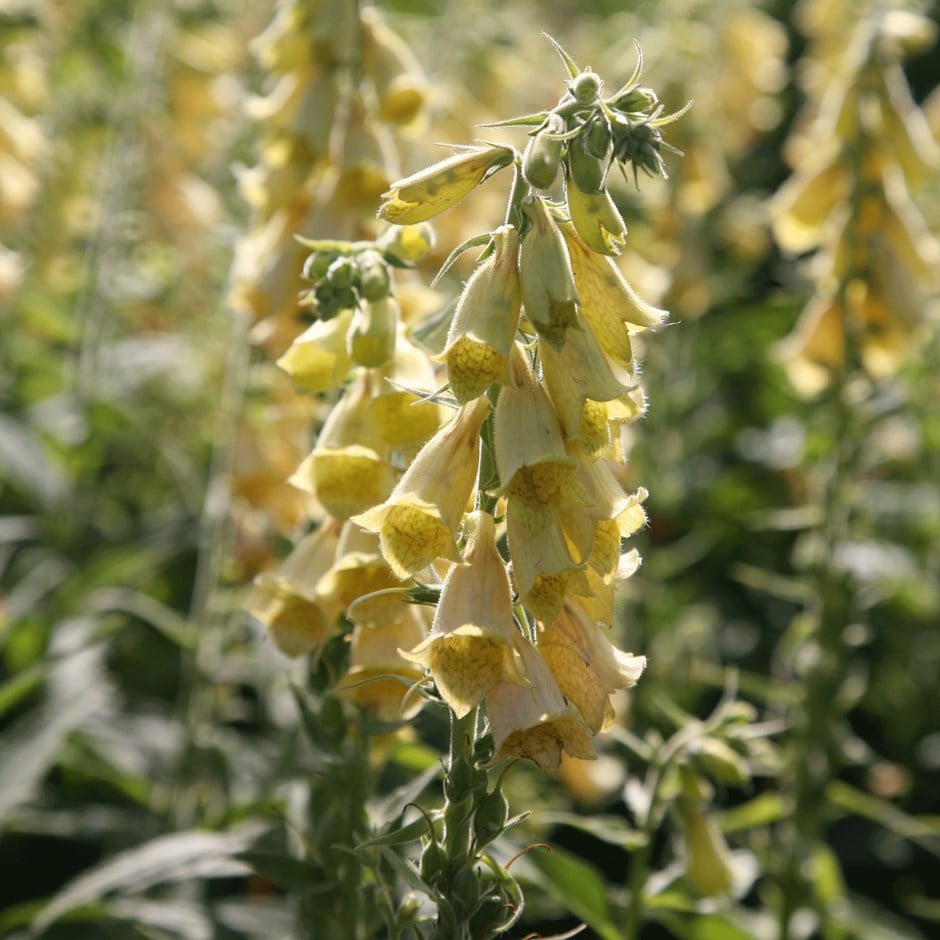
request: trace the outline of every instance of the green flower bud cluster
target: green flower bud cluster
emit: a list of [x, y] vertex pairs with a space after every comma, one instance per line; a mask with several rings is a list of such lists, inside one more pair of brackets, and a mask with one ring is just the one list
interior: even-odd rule
[[652, 176], [667, 176], [662, 154], [663, 150], [680, 153], [663, 139], [661, 128], [677, 119], [687, 108], [666, 116], [654, 91], [639, 84], [643, 57], [638, 47], [638, 64], [630, 80], [611, 96], [603, 97], [603, 81], [589, 68], [580, 70], [557, 42], [556, 47], [571, 75], [565, 93], [552, 110], [504, 122], [500, 125], [536, 124], [523, 157], [522, 170], [526, 182], [535, 190], [548, 190], [554, 186], [562, 171], [571, 218], [582, 239], [593, 248], [605, 254], [618, 254], [626, 231], [625, 224], [607, 192], [608, 174], [615, 164], [623, 173], [627, 164], [632, 164], [635, 182], [640, 169]]
[[387, 299], [392, 292], [391, 267], [406, 267], [408, 262], [387, 249], [382, 249], [372, 242], [303, 241], [305, 245], [313, 249], [303, 265], [302, 278], [312, 283], [311, 287], [301, 292], [299, 300], [301, 305], [312, 309], [316, 319], [330, 320], [344, 310], [357, 310], [368, 304], [375, 304]]

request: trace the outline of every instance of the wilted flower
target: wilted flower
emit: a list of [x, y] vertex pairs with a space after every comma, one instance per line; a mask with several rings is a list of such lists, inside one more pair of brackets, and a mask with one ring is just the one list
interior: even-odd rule
[[459, 719], [479, 705], [487, 691], [499, 683], [528, 684], [514, 640], [519, 635], [513, 621], [512, 598], [508, 574], [496, 546], [496, 535], [493, 517], [484, 511], [475, 511], [466, 519], [465, 530], [468, 534], [464, 565], [455, 565], [446, 576], [429, 637], [409, 652], [402, 654], [405, 658], [426, 668], [434, 680], [439, 692]]
[[403, 578], [416, 574], [438, 558], [461, 561], [455, 541], [457, 530], [476, 481], [479, 458], [479, 436], [482, 425], [490, 410], [487, 399], [479, 398], [461, 408], [456, 417], [427, 442], [385, 502], [354, 517], [353, 521], [370, 531], [379, 533], [382, 552], [396, 576]]
[[567, 703], [548, 667], [531, 643], [519, 635], [516, 642], [525, 673], [532, 685], [502, 684], [495, 687], [486, 695], [487, 714], [498, 758], [519, 757], [528, 759], [549, 773], [558, 773], [562, 753], [581, 758], [595, 758], [590, 732], [575, 709]]
[[378, 212], [379, 218], [397, 224], [408, 224], [426, 221], [456, 204], [493, 173], [512, 162], [513, 152], [510, 147], [492, 146], [487, 148], [469, 148], [393, 184], [382, 196], [383, 201]]

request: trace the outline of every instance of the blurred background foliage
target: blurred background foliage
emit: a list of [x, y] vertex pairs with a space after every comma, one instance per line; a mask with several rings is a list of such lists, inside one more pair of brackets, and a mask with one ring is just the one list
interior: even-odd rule
[[[0, 934], [66, 937], [290, 937], [297, 895], [324, 873], [289, 864], [299, 788], [324, 769], [300, 722], [291, 687], [318, 680], [282, 658], [240, 610], [253, 576], [271, 567], [304, 528], [307, 500], [284, 482], [314, 440], [321, 399], [298, 396], [273, 361], [303, 327], [294, 304], [303, 254], [287, 259], [292, 233], [363, 237], [386, 182], [438, 158], [434, 142], [469, 140], [473, 125], [547, 107], [557, 96], [560, 68], [540, 29], [613, 83], [627, 78], [640, 40], [649, 80], [669, 110], [696, 103], [668, 137], [686, 156], [666, 160], [671, 179], [615, 189], [631, 229], [622, 265], [643, 296], [671, 310], [671, 323], [643, 343], [648, 415], [630, 430], [627, 481], [648, 487], [650, 526], [638, 536], [644, 566], [622, 593], [622, 640], [651, 663], [597, 762], [566, 762], [559, 780], [516, 767], [506, 781], [512, 811], [533, 813], [500, 862], [532, 841], [550, 842], [553, 856], [530, 852], [513, 869], [528, 893], [518, 936], [588, 924], [598, 937], [934, 937], [940, 926], [940, 386], [937, 300], [940, 100], [935, 8], [912, 3], [830, 2], [395, 2], [380, 6], [387, 21], [409, 44], [427, 79], [422, 115], [397, 131], [385, 182], [361, 174], [347, 193], [359, 211], [298, 205], [297, 228], [263, 229], [278, 158], [265, 103], [279, 64], [259, 61], [251, 42], [275, 16], [275, 5], [218, 0], [3, 0], [0, 24], [0, 698]], [[370, 759], [377, 795], [432, 769], [447, 735], [441, 717], [421, 715], [413, 737], [381, 737]], [[441, 216], [428, 275], [454, 245], [498, 223], [502, 196]], [[849, 308], [855, 283], [865, 284], [860, 334], [813, 340], [807, 305], [829, 298]], [[845, 99], [881, 74], [894, 112], [847, 130]], [[911, 236], [895, 255], [889, 221], [866, 230], [862, 201], [882, 184]], [[830, 176], [802, 204], [794, 190], [828, 148], [837, 167], [862, 166], [845, 184]], [[296, 193], [321, 156], [313, 133], [290, 151]], [[845, 275], [839, 244], [885, 234]], [[458, 292], [456, 279], [430, 298], [413, 282], [415, 310], [435, 310]], [[629, 891], [644, 893], [642, 925], [627, 915]], [[883, 288], [882, 328], [864, 319]], [[877, 152], [878, 179], [863, 174], [868, 146]]]

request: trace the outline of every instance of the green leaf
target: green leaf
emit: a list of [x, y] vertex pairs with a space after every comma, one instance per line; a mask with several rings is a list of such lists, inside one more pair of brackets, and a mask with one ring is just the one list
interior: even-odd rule
[[531, 869], [535, 869], [534, 883], [561, 902], [570, 912], [584, 921], [603, 940], [619, 940], [621, 933], [610, 920], [607, 898], [607, 886], [601, 874], [596, 868], [564, 850], [556, 849], [549, 851], [534, 849], [525, 855], [527, 876]]
[[308, 889], [318, 882], [323, 880], [323, 870], [314, 863], [292, 857], [282, 852], [258, 850], [249, 850], [238, 853], [238, 858], [248, 864], [256, 874], [283, 888]]
[[775, 793], [765, 793], [740, 805], [721, 813], [719, 818], [721, 830], [726, 834], [739, 832], [767, 825], [785, 818], [790, 814], [790, 806], [784, 798]]
[[187, 831], [164, 835], [114, 856], [74, 879], [52, 898], [36, 918], [29, 935], [36, 938], [69, 912], [100, 900], [115, 892], [140, 892], [158, 884], [190, 881], [203, 878], [239, 877], [250, 872], [248, 865], [236, 857], [260, 836], [265, 827], [254, 825], [227, 832]]
[[[429, 832], [428, 820], [422, 816], [410, 823], [392, 830], [357, 846], [355, 850], [360, 851], [379, 846], [392, 846], [409, 844], [416, 841]], [[436, 811], [430, 814], [432, 821], [437, 822], [441, 814]]]
[[623, 817], [608, 815], [600, 815], [584, 816], [576, 813], [556, 812], [538, 813], [539, 822], [568, 826], [588, 834], [601, 841], [626, 849], [633, 849], [644, 843], [646, 838], [643, 834], [627, 825]]
[[860, 791], [841, 781], [834, 781], [826, 787], [826, 796], [830, 802], [847, 811], [872, 820], [902, 838], [910, 840], [935, 856], [940, 856], [940, 825], [935, 820], [928, 822], [909, 815], [886, 801]]
[[25, 715], [3, 734], [0, 744], [0, 823], [4, 820], [14, 808], [34, 797], [43, 779], [56, 762], [65, 739], [108, 701], [112, 691], [104, 678], [103, 649], [99, 646], [81, 650], [57, 663], [49, 673], [50, 699], [36, 711]]

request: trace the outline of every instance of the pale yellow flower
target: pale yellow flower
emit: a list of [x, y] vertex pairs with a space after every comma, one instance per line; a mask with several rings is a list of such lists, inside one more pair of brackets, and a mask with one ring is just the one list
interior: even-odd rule
[[343, 381], [353, 364], [347, 349], [346, 337], [352, 321], [353, 312], [346, 309], [330, 320], [317, 320], [294, 340], [289, 348], [277, 361], [277, 365], [285, 371], [298, 389], [309, 392], [325, 392], [337, 388]]
[[593, 333], [578, 315], [577, 319], [582, 325], [582, 329], [569, 331], [567, 341], [560, 351], [548, 345], [541, 348], [543, 379], [567, 439], [575, 439], [579, 436], [582, 419], [587, 401], [607, 402], [623, 398], [636, 388], [638, 382], [632, 372], [606, 357]]
[[847, 163], [838, 150], [831, 146], [821, 148], [816, 155], [787, 180], [769, 202], [774, 237], [783, 250], [792, 254], [799, 254], [818, 246], [823, 237], [826, 225], [834, 209], [844, 201], [848, 195], [849, 179]]
[[[354, 623], [366, 626], [380, 626], [389, 624], [401, 618], [403, 606], [406, 602], [402, 593], [391, 593], [397, 589], [402, 589], [411, 583], [395, 577], [380, 551], [378, 537], [373, 533], [367, 532], [348, 520], [343, 526], [336, 549], [335, 560], [329, 571], [324, 575], [318, 586], [319, 595], [345, 614]], [[381, 591], [374, 597], [367, 596]]]
[[380, 626], [355, 626], [351, 637], [349, 668], [336, 687], [340, 694], [368, 710], [381, 721], [389, 723], [413, 717], [423, 705], [424, 699], [417, 695], [408, 695], [409, 688], [422, 678], [422, 669], [406, 660], [399, 654], [399, 648], [418, 644], [427, 634], [426, 614], [423, 608], [415, 605], [403, 605], [401, 618], [393, 623]]
[[637, 293], [612, 259], [595, 254], [581, 239], [571, 224], [564, 223], [559, 226], [568, 248], [575, 281], [581, 302], [581, 313], [597, 337], [604, 351], [628, 368], [632, 368], [632, 352], [630, 348], [629, 335], [660, 327], [669, 313], [644, 301]]
[[543, 770], [554, 774], [558, 772], [563, 752], [575, 757], [590, 759], [595, 757], [589, 730], [573, 707], [567, 703], [550, 671], [536, 649], [520, 635], [516, 642], [525, 672], [531, 683], [529, 687], [509, 683], [496, 686], [486, 696], [487, 713], [498, 759], [516, 757], [529, 759]]
[[561, 428], [548, 395], [536, 377], [526, 354], [519, 345], [514, 344], [512, 356], [514, 387], [502, 386], [497, 402], [494, 423], [494, 450], [501, 483], [500, 493], [542, 505], [576, 505], [584, 502], [583, 491], [573, 471], [577, 461], [566, 453]]
[[285, 655], [295, 657], [313, 652], [330, 636], [336, 632], [337, 608], [318, 593], [318, 585], [332, 564], [338, 540], [338, 525], [328, 522], [298, 542], [277, 569], [259, 575], [244, 604], [245, 611], [266, 626], [272, 642]]
[[384, 499], [393, 487], [394, 472], [385, 459], [385, 447], [376, 434], [371, 420], [370, 403], [372, 382], [368, 374], [361, 374], [332, 410], [323, 427], [313, 450], [288, 481], [298, 488], [314, 495], [327, 511], [338, 519], [344, 520]]
[[462, 561], [454, 539], [476, 482], [479, 461], [480, 431], [490, 409], [487, 399], [479, 398], [462, 407], [455, 418], [435, 435], [421, 450], [385, 502], [354, 517], [353, 521], [368, 530], [379, 533], [382, 553], [397, 576], [403, 578], [417, 574], [438, 558]]
[[543, 630], [539, 639], [538, 648], [567, 700], [577, 708], [588, 727], [595, 733], [605, 730], [613, 723], [614, 714], [609, 699], [615, 690], [634, 686], [645, 668], [647, 658], [623, 652], [613, 645], [595, 624], [591, 622], [583, 608], [577, 602], [567, 601], [558, 616], [550, 626]]
[[492, 146], [487, 148], [475, 148], [460, 152], [413, 175], [392, 184], [382, 196], [383, 201], [378, 211], [379, 218], [397, 224], [411, 224], [428, 220], [456, 204], [494, 172], [512, 162], [513, 152], [510, 147]]
[[493, 233], [494, 251], [473, 273], [466, 284], [460, 298], [449, 330], [445, 348], [436, 360], [446, 362], [448, 379], [455, 398], [462, 403], [481, 395], [495, 381], [512, 383], [509, 364], [510, 353], [518, 326], [521, 303], [518, 263], [519, 244], [517, 230], [511, 226], [502, 226]]
[[556, 349], [562, 348], [570, 331], [584, 329], [576, 317], [579, 300], [566, 245], [544, 201], [538, 197], [529, 197], [521, 203], [523, 211], [532, 224], [523, 237], [520, 258], [520, 275], [522, 295], [526, 316], [541, 338]]
[[579, 547], [566, 537], [559, 512], [555, 507], [541, 507], [511, 497], [507, 504], [507, 527], [516, 589], [521, 599], [540, 622], [551, 622], [557, 615], [568, 593], [589, 590], [581, 571], [586, 561], [586, 557], [576, 557]]
[[459, 719], [478, 705], [493, 686], [502, 683], [528, 684], [514, 640], [518, 633], [513, 621], [512, 598], [508, 574], [496, 546], [496, 533], [493, 517], [488, 513], [476, 510], [467, 519], [464, 531], [468, 533], [464, 564], [452, 567], [445, 580], [430, 635], [410, 652], [402, 653], [405, 658], [426, 668], [434, 680], [438, 690]]

